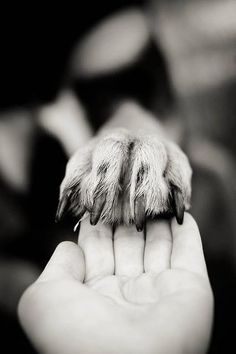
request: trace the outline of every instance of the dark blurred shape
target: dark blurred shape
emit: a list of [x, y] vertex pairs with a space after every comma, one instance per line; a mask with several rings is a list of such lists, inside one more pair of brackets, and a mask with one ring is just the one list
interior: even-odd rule
[[0, 39], [1, 46], [0, 67], [0, 75], [1, 79], [0, 86], [0, 107], [5, 108], [20, 105], [30, 105], [47, 101], [54, 99], [57, 93], [59, 88], [64, 81], [67, 68], [68, 54], [84, 32], [90, 29], [93, 25], [106, 16], [119, 10], [132, 6], [141, 6], [147, 1], [143, 0], [113, 0], [111, 1], [104, 0], [100, 1], [85, 1], [68, 6], [65, 2], [57, 3], [55, 7], [50, 8], [48, 4], [32, 5], [28, 4], [25, 9], [21, 3], [20, 6], [14, 5], [14, 9], [1, 8]]
[[117, 106], [122, 100], [131, 99], [136, 100], [144, 107], [158, 114], [159, 119], [162, 120], [175, 108], [175, 99], [171, 82], [169, 76], [166, 62], [162, 52], [152, 39], [147, 44], [143, 51], [137, 58], [135, 62], [124, 68], [119, 69], [114, 72], [96, 75], [90, 78], [86, 78], [80, 77], [75, 79], [72, 83], [72, 85], [85, 107], [90, 121], [95, 130], [101, 127], [112, 114]]

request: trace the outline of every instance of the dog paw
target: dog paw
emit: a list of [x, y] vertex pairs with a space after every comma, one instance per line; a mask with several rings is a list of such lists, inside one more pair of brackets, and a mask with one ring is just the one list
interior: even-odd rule
[[191, 179], [192, 171], [186, 156], [177, 145], [156, 135], [147, 135], [143, 133], [136, 135], [131, 134], [127, 131], [120, 129], [93, 139], [88, 146], [80, 149], [72, 156], [67, 165], [65, 176], [60, 188], [60, 199], [56, 219], [60, 220], [65, 214], [70, 213], [79, 221], [85, 213], [90, 213], [90, 221], [93, 226], [100, 220], [113, 225], [121, 223], [130, 224], [134, 223], [139, 231], [143, 229], [146, 218], [152, 218], [159, 215], [175, 215], [179, 225], [183, 222], [184, 211], [190, 208], [191, 186]]

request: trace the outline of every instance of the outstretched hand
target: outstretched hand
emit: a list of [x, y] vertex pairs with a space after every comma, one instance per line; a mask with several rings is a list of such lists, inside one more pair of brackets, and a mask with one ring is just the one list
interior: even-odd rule
[[206, 353], [212, 325], [213, 299], [206, 268], [199, 231], [194, 219], [186, 212], [183, 226], [179, 226], [175, 220], [152, 222], [147, 223], [146, 241], [142, 233], [136, 231], [135, 227], [119, 227], [113, 236], [111, 229], [104, 225], [91, 226], [86, 218], [81, 224], [79, 242], [79, 246], [71, 242], [63, 242], [56, 249], [44, 271], [36, 282], [24, 293], [19, 305], [19, 316], [23, 327], [36, 348], [42, 353], [81, 353], [108, 354], [142, 353], [146, 354], [167, 353]]

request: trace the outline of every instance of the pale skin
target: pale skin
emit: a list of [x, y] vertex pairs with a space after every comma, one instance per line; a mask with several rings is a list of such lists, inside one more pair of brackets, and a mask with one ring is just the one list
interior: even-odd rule
[[113, 236], [110, 227], [100, 224], [92, 227], [87, 219], [81, 222], [79, 246], [71, 242], [63, 242], [56, 249], [44, 271], [39, 278], [22, 296], [19, 306], [19, 316], [21, 323], [29, 338], [40, 353], [48, 353], [115, 354], [205, 353], [209, 343], [213, 313], [213, 298], [205, 263], [199, 231], [195, 221], [189, 214], [185, 213], [184, 223], [180, 227], [175, 220], [152, 222], [147, 223], [146, 241], [142, 232], [137, 232], [135, 227], [118, 227]]

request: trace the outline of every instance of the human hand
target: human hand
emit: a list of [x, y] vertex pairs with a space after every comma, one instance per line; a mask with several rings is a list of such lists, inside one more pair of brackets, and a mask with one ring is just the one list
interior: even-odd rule
[[86, 219], [81, 224], [79, 243], [80, 247], [71, 242], [63, 242], [56, 249], [44, 271], [36, 282], [24, 294], [19, 305], [19, 316], [23, 327], [36, 348], [43, 353], [84, 353], [108, 354], [141, 353], [149, 354], [156, 353], [205, 353], [208, 345], [212, 325], [213, 299], [206, 268], [199, 231], [193, 218], [186, 212], [184, 224], [180, 227], [174, 219], [171, 223], [164, 221], [147, 223], [146, 242], [142, 233], [138, 233], [134, 227], [119, 227], [114, 234], [114, 241], [110, 228], [100, 224], [91, 227]]

